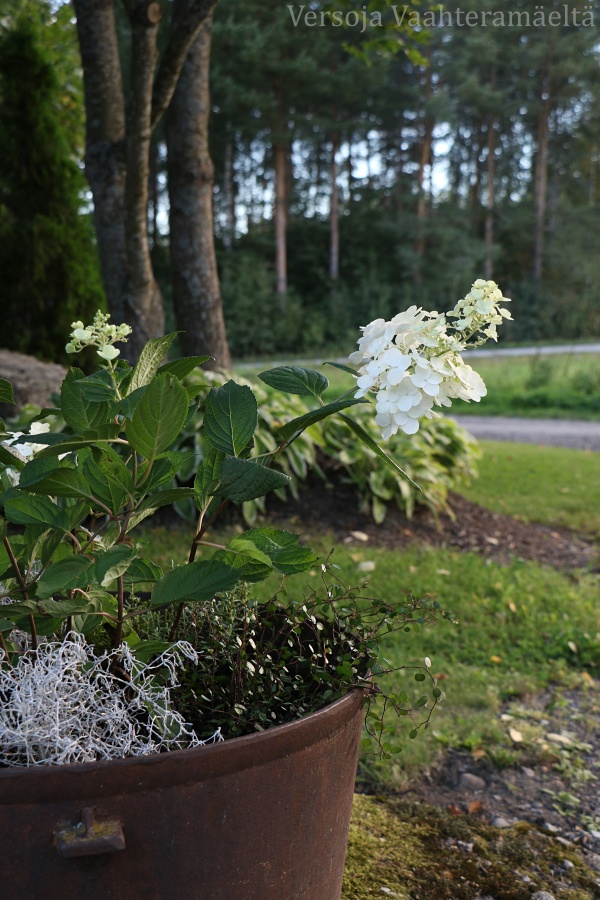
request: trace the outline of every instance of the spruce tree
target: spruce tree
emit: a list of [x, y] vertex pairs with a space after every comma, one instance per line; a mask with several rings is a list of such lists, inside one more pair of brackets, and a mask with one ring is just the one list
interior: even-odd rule
[[30, 16], [21, 15], [0, 40], [0, 234], [0, 282], [2, 286], [3, 346], [54, 360], [65, 359], [64, 346], [72, 320], [89, 320], [96, 309], [105, 305], [92, 230], [88, 218], [82, 211], [85, 182], [81, 171], [72, 156], [70, 135], [64, 116], [59, 116], [61, 87], [55, 73], [51, 55], [39, 38], [39, 26]]

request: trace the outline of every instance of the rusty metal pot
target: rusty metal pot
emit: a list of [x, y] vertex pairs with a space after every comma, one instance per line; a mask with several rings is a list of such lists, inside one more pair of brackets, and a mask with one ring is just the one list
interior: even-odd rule
[[261, 733], [201, 748], [137, 758], [71, 766], [0, 770], [0, 830], [2, 869], [1, 900], [138, 900], [339, 900], [362, 722], [362, 692], [355, 691], [313, 715]]

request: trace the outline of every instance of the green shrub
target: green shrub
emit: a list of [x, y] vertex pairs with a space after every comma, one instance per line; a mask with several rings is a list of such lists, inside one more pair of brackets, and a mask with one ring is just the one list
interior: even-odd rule
[[[416, 485], [394, 472], [389, 466], [380, 466], [375, 452], [361, 442], [351, 440], [346, 426], [335, 416], [309, 427], [273, 465], [291, 478], [290, 491], [297, 499], [300, 483], [306, 480], [310, 471], [325, 479], [336, 470], [359, 488], [361, 511], [371, 514], [377, 523], [383, 522], [390, 504], [395, 504], [411, 518], [417, 505], [425, 505], [437, 515], [441, 511], [451, 512], [447, 503], [447, 493], [475, 475], [479, 450], [476, 441], [453, 420], [442, 417], [422, 421], [419, 432], [411, 437], [400, 433], [387, 442], [385, 448]], [[301, 397], [268, 391], [263, 385], [236, 377], [237, 383], [251, 385], [258, 401], [259, 418], [253, 455], [259, 455], [273, 450], [276, 445], [275, 430], [281, 423], [307, 412]], [[189, 481], [204, 458], [207, 449], [201, 435], [204, 401], [211, 387], [224, 384], [230, 376], [226, 373], [198, 371], [191, 377], [200, 388], [199, 412], [183, 428], [177, 450], [190, 450], [190, 458], [178, 474], [179, 481]], [[380, 440], [380, 432], [367, 406], [354, 408], [355, 418], [375, 441]], [[243, 514], [247, 524], [254, 524], [259, 513], [265, 512], [264, 497], [243, 503]], [[196, 510], [191, 501], [177, 504], [177, 511], [186, 519], [196, 518]], [[274, 492], [282, 499], [286, 498], [284, 489]]]

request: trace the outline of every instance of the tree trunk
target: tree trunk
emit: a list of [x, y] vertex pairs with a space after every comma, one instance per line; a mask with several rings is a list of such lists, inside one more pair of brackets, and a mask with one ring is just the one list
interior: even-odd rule
[[[167, 116], [168, 178], [170, 205], [170, 245], [174, 306], [177, 325], [182, 330], [181, 345], [185, 355], [209, 355], [213, 357], [215, 367], [230, 368], [231, 361], [226, 335], [218, 277], [213, 230], [213, 201], [214, 167], [209, 153], [208, 130], [210, 111], [209, 76], [212, 16], [204, 22], [184, 64]], [[188, 0], [175, 0], [174, 21], [185, 14]]]
[[534, 215], [535, 219], [534, 228], [533, 275], [537, 284], [541, 282], [543, 271], [543, 261], [547, 192], [550, 99], [547, 72], [542, 77], [539, 94], [539, 108], [537, 132], [537, 147], [534, 178]]
[[234, 165], [233, 139], [228, 135], [225, 146], [224, 163], [225, 223], [223, 243], [227, 251], [232, 251], [235, 236], [236, 221], [235, 202]]
[[[421, 283], [423, 274], [422, 270], [426, 244], [425, 237], [425, 231], [427, 211], [427, 201], [425, 189], [425, 167], [431, 163], [433, 123], [425, 105], [425, 112], [422, 124], [422, 138], [419, 159], [419, 164], [417, 180], [418, 188], [417, 217], [417, 224], [415, 244], [415, 250], [417, 257], [417, 267], [415, 271], [414, 280], [417, 285]], [[431, 51], [429, 51], [427, 57], [429, 64], [426, 71], [425, 80], [425, 102], [426, 106], [432, 94], [431, 59]]]
[[110, 312], [116, 325], [127, 320], [124, 300], [127, 281], [127, 262], [124, 219], [126, 170], [125, 153], [125, 108], [118, 46], [113, 4], [111, 0], [100, 3], [95, 0], [73, 0], [83, 69], [86, 118], [85, 172], [94, 198], [94, 220], [103, 282]]
[[340, 136], [336, 132], [332, 137], [330, 168], [330, 258], [329, 274], [334, 283], [338, 281], [339, 275], [339, 195], [338, 174], [337, 155], [340, 145]]
[[169, 104], [187, 53], [202, 24], [214, 9], [217, 0], [192, 0], [172, 33], [155, 76], [157, 57], [157, 33], [162, 14], [158, 0], [124, 0], [131, 25], [131, 92], [126, 115], [113, 0], [73, 0], [83, 69], [86, 116], [86, 143], [85, 166], [94, 201], [94, 219], [104, 287], [110, 312], [116, 325], [125, 321], [133, 327], [133, 334], [123, 353], [131, 360], [136, 358], [147, 339], [163, 334], [164, 318], [160, 293], [152, 272], [148, 235], [149, 164], [150, 136]]
[[488, 132], [488, 136], [487, 149], [488, 153], [487, 166], [487, 192], [485, 226], [485, 246], [486, 250], [485, 261], [485, 278], [490, 281], [493, 277], [494, 222], [495, 212], [495, 150], [496, 140], [495, 121], [489, 123]]
[[164, 314], [160, 290], [153, 274], [148, 236], [149, 162], [151, 135], [152, 94], [155, 68], [158, 59], [157, 36], [161, 15], [160, 8], [156, 3], [147, 4], [129, 0], [127, 6], [132, 28], [131, 89], [126, 118], [126, 160], [127, 172], [125, 194], [125, 239], [128, 273], [125, 296], [126, 320], [134, 329], [128, 347], [130, 358], [136, 358], [147, 341], [164, 333]]
[[275, 143], [274, 148], [275, 186], [275, 229], [276, 251], [276, 290], [280, 300], [280, 306], [281, 312], [285, 312], [286, 306], [287, 280], [287, 249], [286, 245], [287, 235], [287, 182], [286, 171], [287, 149], [285, 143]]

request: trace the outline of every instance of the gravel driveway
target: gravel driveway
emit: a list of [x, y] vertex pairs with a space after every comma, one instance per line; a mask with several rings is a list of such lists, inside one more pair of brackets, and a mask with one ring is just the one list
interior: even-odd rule
[[531, 419], [513, 417], [460, 415], [452, 417], [474, 436], [479, 439], [538, 444], [552, 446], [600, 451], [600, 422], [579, 420]]

